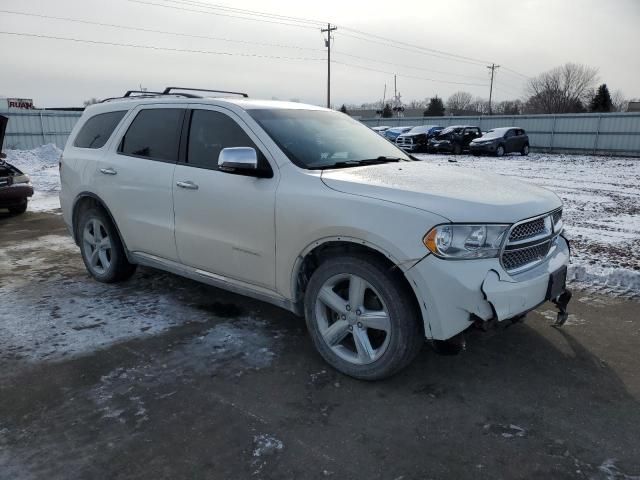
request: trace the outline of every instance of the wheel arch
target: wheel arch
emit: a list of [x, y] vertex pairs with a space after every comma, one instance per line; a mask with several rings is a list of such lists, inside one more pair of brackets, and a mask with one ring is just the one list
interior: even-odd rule
[[[386, 265], [396, 274], [398, 279], [409, 294], [422, 321], [423, 336], [426, 328], [426, 312], [414, 284], [405, 273], [400, 262], [389, 252], [383, 248], [368, 241], [352, 237], [342, 236], [338, 237], [329, 237], [314, 242], [306, 247], [297, 258], [291, 276], [291, 291], [293, 295], [293, 303], [296, 314], [304, 315], [304, 296], [309, 280], [317, 268], [325, 261], [333, 256], [340, 254], [349, 254], [371, 256]], [[416, 262], [411, 262], [410, 267]]]
[[124, 238], [113, 215], [102, 199], [96, 194], [92, 192], [85, 191], [78, 194], [74, 200], [72, 211], [72, 232], [73, 238], [76, 244], [79, 245], [79, 237], [77, 229], [78, 225], [78, 222], [81, 212], [85, 209], [93, 207], [100, 209], [105, 212], [114, 226], [121, 242], [124, 248], [127, 259], [130, 263], [135, 263], [132, 260]]

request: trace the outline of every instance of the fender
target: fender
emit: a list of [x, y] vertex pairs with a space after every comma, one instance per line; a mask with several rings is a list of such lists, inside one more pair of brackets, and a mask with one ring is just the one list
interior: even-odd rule
[[391, 261], [402, 273], [405, 277], [419, 306], [426, 332], [429, 327], [427, 320], [427, 309], [423, 298], [417, 289], [417, 285], [410, 274], [410, 269], [424, 258], [410, 259], [401, 262], [384, 248], [374, 243], [359, 238], [348, 236], [327, 236], [314, 241], [307, 245], [298, 255], [292, 268], [290, 282], [290, 287], [292, 294], [292, 304], [295, 305], [295, 313], [303, 316], [303, 311], [296, 297], [298, 281], [298, 275], [304, 258], [314, 249], [324, 244], [332, 242], [344, 242], [367, 247], [383, 255]]
[[97, 202], [104, 210], [107, 214], [110, 220], [115, 227], [120, 240], [124, 248], [127, 259], [130, 263], [137, 263], [130, 254], [130, 253], [125, 240], [112, 213], [105, 203], [99, 196], [92, 192], [87, 191], [83, 191], [76, 196], [73, 203], [72, 212], [72, 234], [75, 242], [79, 247], [79, 239], [77, 235], [77, 229], [78, 205], [81, 200], [85, 198], [91, 198]]

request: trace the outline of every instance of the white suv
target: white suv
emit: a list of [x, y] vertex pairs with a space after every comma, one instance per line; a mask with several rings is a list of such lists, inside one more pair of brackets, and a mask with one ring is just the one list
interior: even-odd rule
[[552, 192], [505, 177], [417, 161], [364, 125], [339, 112], [304, 104], [223, 97], [203, 98], [169, 89], [162, 93], [129, 94], [87, 108], [67, 142], [61, 164], [61, 203], [66, 224], [80, 248], [86, 267], [94, 278], [105, 283], [125, 280], [133, 274], [137, 264], [151, 266], [263, 300], [304, 316], [314, 345], [327, 362], [343, 373], [362, 379], [379, 379], [397, 372], [414, 358], [426, 338], [443, 347], [457, 345], [461, 333], [472, 325], [515, 319], [549, 299], [557, 304], [562, 324], [571, 293], [564, 287], [570, 247], [562, 235], [561, 200]]

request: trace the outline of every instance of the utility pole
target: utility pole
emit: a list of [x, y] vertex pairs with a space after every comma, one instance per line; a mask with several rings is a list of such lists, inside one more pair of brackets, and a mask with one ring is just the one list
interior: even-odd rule
[[331, 62], [330, 56], [331, 48], [331, 41], [332, 37], [331, 32], [337, 30], [337, 26], [332, 26], [329, 22], [326, 29], [321, 29], [321, 33], [327, 33], [327, 38], [325, 41], [325, 45], [327, 49], [328, 54], [327, 61], [327, 108], [331, 108], [330, 101], [330, 84], [331, 70], [330, 66]]
[[491, 70], [490, 95], [489, 100], [489, 115], [492, 115], [492, 94], [495, 70], [501, 66], [493, 64], [490, 66], [485, 67]]

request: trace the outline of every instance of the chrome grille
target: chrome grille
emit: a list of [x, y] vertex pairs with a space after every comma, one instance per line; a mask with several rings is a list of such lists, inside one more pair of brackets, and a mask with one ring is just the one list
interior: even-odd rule
[[545, 242], [521, 249], [505, 251], [502, 257], [503, 264], [507, 271], [514, 270], [526, 265], [543, 260], [548, 253], [552, 242], [547, 240]]
[[553, 217], [553, 221], [554, 225], [558, 223], [562, 218], [562, 209], [561, 209], [554, 211], [552, 215]]
[[411, 145], [413, 142], [411, 138], [409, 137], [398, 137], [396, 140], [396, 144], [399, 145]]
[[509, 241], [516, 241], [539, 235], [545, 232], [545, 217], [541, 217], [534, 220], [524, 223], [520, 224], [513, 228], [511, 232], [509, 237]]
[[502, 265], [509, 273], [517, 273], [533, 267], [542, 262], [548, 255], [557, 237], [562, 232], [562, 209], [558, 209], [547, 214], [515, 224], [511, 229], [501, 256]]

